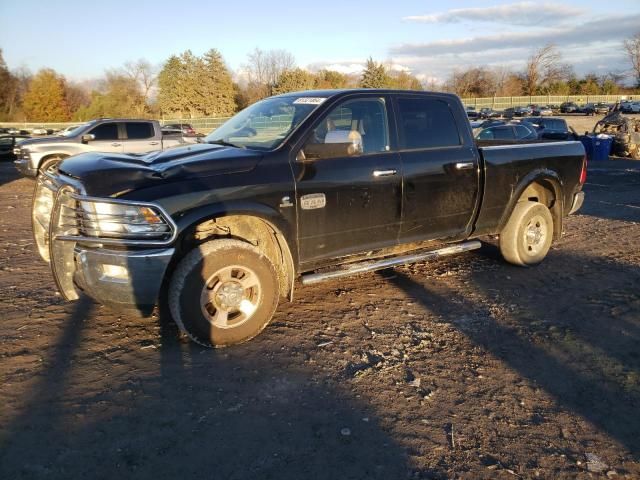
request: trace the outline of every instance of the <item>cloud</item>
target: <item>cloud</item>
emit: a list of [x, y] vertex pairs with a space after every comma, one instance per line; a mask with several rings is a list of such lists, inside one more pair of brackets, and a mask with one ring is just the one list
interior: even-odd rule
[[391, 54], [395, 56], [407, 56], [430, 57], [451, 54], [461, 54], [477, 52], [485, 52], [489, 50], [502, 50], [512, 48], [527, 48], [531, 50], [552, 43], [561, 46], [571, 46], [580, 45], [584, 47], [601, 42], [615, 40], [621, 40], [632, 35], [637, 31], [640, 24], [640, 14], [628, 15], [610, 16], [564, 28], [538, 29], [532, 31], [514, 32], [470, 38], [443, 40], [417, 44], [404, 44], [390, 48]]
[[550, 24], [557, 24], [563, 20], [573, 18], [584, 13], [584, 9], [570, 6], [548, 3], [527, 2], [497, 6], [474, 8], [453, 9], [446, 12], [432, 14], [404, 17], [402, 20], [425, 23], [458, 23], [467, 21], [474, 22], [488, 22], [527, 26]]

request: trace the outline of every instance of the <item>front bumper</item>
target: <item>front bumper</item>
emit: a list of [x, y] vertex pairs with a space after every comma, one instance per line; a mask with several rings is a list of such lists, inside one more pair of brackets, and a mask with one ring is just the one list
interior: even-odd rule
[[100, 303], [117, 306], [128, 306], [142, 308], [156, 304], [165, 273], [175, 250], [171, 248], [135, 251], [124, 251], [84, 248], [76, 246], [73, 253], [75, 267], [73, 282], [79, 289]]
[[14, 160], [14, 164], [19, 172], [23, 175], [31, 177], [37, 177], [37, 169], [32, 167], [31, 166], [29, 160], [25, 159], [18, 159]]
[[581, 191], [575, 194], [573, 198], [571, 209], [569, 213], [569, 215], [570, 215], [578, 211], [582, 206], [584, 202], [584, 193], [585, 192]]

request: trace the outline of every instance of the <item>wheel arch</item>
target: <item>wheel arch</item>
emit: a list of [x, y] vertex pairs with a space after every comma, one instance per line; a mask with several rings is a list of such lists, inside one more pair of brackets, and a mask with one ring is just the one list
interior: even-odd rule
[[174, 264], [195, 246], [215, 239], [232, 238], [245, 241], [257, 247], [271, 260], [277, 271], [281, 296], [293, 298], [294, 282], [296, 275], [296, 250], [292, 229], [278, 212], [263, 204], [256, 204], [248, 202], [212, 204], [189, 212], [177, 220], [178, 232], [176, 243], [176, 252]]
[[525, 201], [534, 201], [545, 204], [549, 209], [553, 218], [554, 228], [554, 240], [558, 240], [562, 236], [563, 226], [564, 198], [562, 193], [563, 183], [558, 174], [554, 171], [546, 169], [540, 169], [532, 172], [522, 178], [515, 189], [507, 207], [500, 221], [499, 228], [500, 232], [504, 228], [518, 202]]
[[69, 157], [70, 155], [66, 153], [59, 152], [57, 153], [48, 153], [40, 158], [39, 162], [38, 163], [37, 168], [40, 169], [43, 164], [49, 160], [53, 159], [54, 158], [59, 158], [60, 160], [64, 160], [64, 159]]

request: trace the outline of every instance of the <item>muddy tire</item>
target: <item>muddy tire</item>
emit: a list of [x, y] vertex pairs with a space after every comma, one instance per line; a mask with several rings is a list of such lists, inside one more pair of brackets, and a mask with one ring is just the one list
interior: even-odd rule
[[500, 235], [500, 250], [505, 260], [515, 265], [522, 266], [531, 266], [540, 263], [547, 255], [553, 239], [553, 218], [548, 208], [539, 202], [525, 201], [517, 204], [513, 211], [509, 220]]
[[279, 287], [276, 271], [270, 260], [251, 244], [239, 240], [223, 239], [210, 241], [195, 248], [178, 263], [169, 284], [168, 301], [170, 312], [179, 329], [197, 343], [209, 347], [223, 347], [238, 344], [249, 340], [259, 334], [270, 321], [277, 306], [279, 297]]

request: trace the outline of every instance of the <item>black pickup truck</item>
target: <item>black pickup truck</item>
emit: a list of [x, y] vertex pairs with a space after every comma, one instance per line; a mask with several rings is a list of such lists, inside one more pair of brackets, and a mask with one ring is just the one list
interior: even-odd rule
[[33, 204], [33, 233], [41, 256], [50, 262], [60, 293], [68, 300], [77, 299], [81, 291], [105, 304], [130, 306], [146, 313], [156, 303], [166, 304], [179, 328], [200, 345], [223, 346], [243, 342], [257, 335], [269, 322], [281, 297], [292, 298], [295, 282], [312, 283], [479, 248], [479, 237], [499, 234], [501, 254], [512, 264], [528, 266], [540, 263], [563, 230], [563, 218], [581, 207], [587, 165], [581, 142], [532, 143], [477, 148], [460, 98], [450, 94], [383, 90], [301, 91], [269, 98], [244, 109], [197, 144], [139, 156], [110, 153], [79, 153], [44, 172], [36, 183]]

